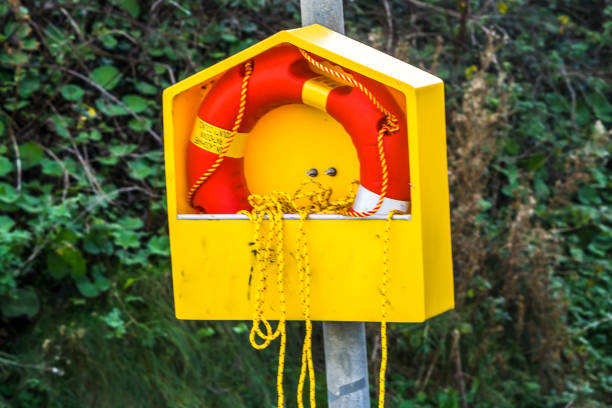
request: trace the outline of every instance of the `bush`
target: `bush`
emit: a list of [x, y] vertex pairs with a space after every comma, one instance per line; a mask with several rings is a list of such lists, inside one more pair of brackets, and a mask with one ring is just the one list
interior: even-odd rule
[[[258, 355], [248, 349], [243, 323], [177, 322], [172, 316], [161, 131], [161, 89], [276, 32], [300, 24], [297, 3], [274, 0], [158, 1], [113, 0], [96, 2], [14, 0], [0, 4], [0, 132], [3, 142], [0, 146], [0, 406], [32, 407], [111, 406], [255, 406], [273, 405], [274, 355]], [[446, 82], [449, 161], [457, 310], [420, 325], [392, 325], [389, 403], [401, 407], [455, 407], [606, 406], [612, 404], [611, 277], [610, 161], [612, 114], [609, 63], [612, 7], [603, 2], [535, 1], [384, 1], [380, 4], [360, 0], [346, 3], [347, 34], [439, 75]], [[322, 388], [322, 346], [315, 344], [319, 383]], [[298, 345], [299, 327], [292, 324], [290, 334]], [[376, 347], [376, 329], [370, 328], [369, 341]]]

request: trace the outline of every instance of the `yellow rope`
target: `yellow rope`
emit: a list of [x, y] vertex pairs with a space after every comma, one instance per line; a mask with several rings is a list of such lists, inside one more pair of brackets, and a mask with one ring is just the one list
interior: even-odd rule
[[392, 218], [394, 214], [401, 213], [400, 211], [391, 211], [387, 216], [383, 238], [382, 274], [380, 294], [381, 292], [381, 362], [379, 374], [379, 389], [378, 408], [384, 408], [385, 396], [385, 380], [387, 364], [387, 304], [389, 303], [387, 295], [387, 290], [389, 278], [389, 261], [388, 257], [390, 240], [390, 230]]
[[319, 62], [306, 52], [300, 49], [302, 56], [312, 65], [318, 69], [328, 74], [336, 77], [345, 82], [351, 83], [353, 86], [358, 88], [374, 105], [385, 117], [385, 122], [379, 130], [377, 138], [377, 146], [379, 154], [379, 159], [381, 167], [382, 177], [381, 191], [378, 202], [373, 209], [362, 212], [355, 211], [351, 209], [342, 212], [343, 215], [359, 217], [369, 216], [375, 214], [381, 207], [386, 196], [389, 182], [387, 161], [384, 149], [384, 135], [396, 132], [400, 129], [399, 122], [396, 116], [382, 106], [369, 89], [360, 82], [354, 79], [351, 75], [347, 75], [342, 72], [333, 69]]
[[328, 66], [323, 64], [316, 60], [304, 50], [300, 49], [300, 52], [307, 61], [318, 69], [336, 77], [342, 80], [342, 81], [350, 83], [364, 93], [381, 113], [387, 118], [390, 132], [398, 131], [399, 127], [397, 117], [392, 113], [383, 107], [367, 87], [366, 87], [358, 81], [354, 79], [352, 75], [347, 75], [342, 72], [333, 69]]
[[[282, 212], [277, 204], [266, 208], [260, 208], [261, 211], [245, 212], [253, 222], [255, 226], [254, 230], [255, 260], [254, 274], [258, 273], [259, 277], [256, 292], [253, 324], [249, 337], [250, 342], [253, 347], [260, 350], [268, 347], [272, 340], [280, 337], [280, 345], [277, 372], [277, 389], [278, 399], [277, 403], [279, 408], [284, 408], [284, 398], [283, 381], [286, 345], [286, 301], [284, 289], [284, 268], [285, 270], [283, 243], [284, 242], [282, 220]], [[277, 283], [280, 305], [280, 318], [276, 329], [273, 333], [270, 324], [263, 316], [264, 310], [264, 299], [266, 288], [266, 271], [269, 264], [275, 265], [277, 272]], [[271, 226], [263, 243], [261, 237], [261, 221], [266, 214], [271, 221]], [[265, 328], [265, 334], [260, 328], [262, 322]], [[257, 336], [262, 339], [263, 343], [257, 343]]]
[[246, 107], [246, 100], [248, 84], [253, 71], [253, 65], [252, 61], [247, 61], [244, 65], [245, 71], [242, 82], [241, 89], [238, 112], [234, 122], [234, 124], [230, 134], [224, 143], [222, 151], [216, 160], [207, 171], [205, 171], [191, 187], [187, 195], [187, 199], [190, 205], [193, 206], [193, 197], [202, 184], [213, 174], [222, 163], [241, 125]]
[[[249, 336], [250, 344], [259, 350], [267, 348], [273, 340], [280, 337], [280, 345], [277, 372], [277, 400], [278, 408], [284, 408], [284, 397], [283, 380], [286, 346], [286, 301], [284, 287], [284, 271], [285, 267], [283, 244], [284, 240], [282, 220], [283, 213], [296, 213], [300, 214], [296, 247], [301, 299], [306, 328], [302, 356], [297, 399], [299, 408], [303, 408], [303, 390], [307, 371], [309, 380], [309, 400], [311, 408], [315, 408], [315, 376], [312, 358], [312, 323], [310, 317], [310, 268], [304, 223], [308, 214], [312, 213], [327, 214], [341, 214], [359, 217], [372, 215], [380, 209], [388, 189], [388, 170], [384, 148], [384, 136], [399, 130], [399, 124], [396, 116], [383, 107], [368, 88], [352, 77], [330, 68], [317, 61], [304, 51], [300, 50], [305, 59], [312, 65], [325, 72], [352, 84], [365, 94], [386, 119], [378, 133], [377, 144], [382, 174], [382, 184], [379, 200], [373, 209], [363, 212], [352, 211], [357, 183], [353, 183], [350, 193], [340, 200], [331, 201], [331, 188], [325, 188], [313, 180], [303, 183], [293, 195], [280, 192], [274, 192], [267, 196], [252, 194], [248, 199], [253, 211], [240, 211], [249, 217], [253, 225], [253, 242], [255, 254], [254, 276], [258, 274], [252, 327]], [[388, 256], [391, 220], [395, 210], [387, 218], [383, 246], [383, 273], [381, 289], [382, 299], [381, 332], [382, 353], [379, 383], [379, 408], [384, 408], [385, 386], [385, 377], [387, 362], [387, 343], [386, 318], [388, 271]], [[191, 187], [188, 193], [188, 201], [192, 204], [193, 198], [200, 186], [213, 174], [223, 161], [240, 127], [245, 112], [248, 83], [253, 71], [252, 60], [244, 64], [245, 72], [242, 84], [238, 111], [231, 133], [224, 143], [223, 149], [218, 158]], [[269, 322], [264, 318], [265, 296], [267, 281], [267, 270], [270, 263], [276, 267], [280, 307], [280, 314], [277, 328], [273, 331]], [[269, 218], [271, 224], [266, 237], [262, 236], [261, 228], [264, 215]], [[307, 190], [309, 185], [315, 185], [313, 189]], [[258, 344], [257, 337], [264, 341]]]
[[303, 408], [303, 391], [306, 373], [308, 369], [309, 383], [309, 400], [311, 408], [316, 408], [315, 393], [315, 376], [312, 358], [312, 324], [310, 316], [310, 266], [307, 247], [307, 243], [304, 223], [308, 213], [304, 210], [300, 215], [298, 230], [297, 248], [299, 277], [300, 281], [300, 295], [302, 303], [305, 322], [305, 335], [302, 352], [300, 376], [299, 376], [297, 397], [298, 407]]
[[[316, 408], [315, 393], [316, 384], [312, 352], [312, 324], [310, 314], [310, 279], [311, 273], [305, 229], [305, 221], [308, 214], [313, 213], [334, 214], [351, 208], [356, 192], [357, 182], [353, 182], [347, 195], [337, 200], [331, 200], [332, 190], [311, 179], [300, 185], [297, 191], [292, 195], [282, 192], [273, 192], [268, 195], [251, 194], [248, 199], [254, 210], [239, 212], [247, 215], [253, 224], [253, 241], [255, 256], [254, 276], [258, 274], [256, 281], [255, 303], [252, 327], [249, 338], [251, 345], [257, 349], [263, 349], [269, 346], [272, 340], [281, 337], [277, 375], [278, 408], [283, 408], [284, 401], [283, 378], [286, 344], [286, 304], [283, 279], [284, 265], [282, 217], [283, 213], [296, 213], [300, 214], [296, 244], [297, 252], [297, 263], [300, 285], [300, 294], [306, 329], [302, 351], [302, 356], [297, 398], [299, 408], [303, 408], [303, 391], [307, 372], [309, 383], [309, 402], [311, 408]], [[265, 297], [268, 265], [275, 265], [277, 269], [277, 283], [280, 301], [280, 316], [277, 329], [273, 332], [270, 324], [264, 316]], [[264, 236], [261, 231], [263, 217], [268, 216], [271, 223], [268, 233]], [[262, 339], [262, 343], [257, 343], [257, 338]]]

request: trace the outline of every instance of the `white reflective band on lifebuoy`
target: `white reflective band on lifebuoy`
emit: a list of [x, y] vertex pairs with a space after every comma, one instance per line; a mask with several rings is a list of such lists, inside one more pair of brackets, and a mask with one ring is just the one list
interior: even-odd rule
[[[372, 210], [378, 202], [380, 195], [373, 192], [360, 185], [357, 192], [353, 206], [353, 210], [357, 212], [366, 212]], [[391, 211], [397, 210], [405, 213], [409, 211], [410, 207], [410, 202], [397, 200], [388, 198], [384, 198], [381, 207], [375, 214], [380, 215], [387, 214]]]

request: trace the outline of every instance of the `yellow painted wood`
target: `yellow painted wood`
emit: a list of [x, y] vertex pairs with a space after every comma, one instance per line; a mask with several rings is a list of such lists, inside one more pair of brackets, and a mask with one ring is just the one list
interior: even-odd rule
[[[181, 319], [251, 319], [253, 310], [253, 290], [249, 283], [253, 258], [250, 248], [252, 226], [247, 220], [177, 220], [177, 214], [193, 213], [186, 200], [186, 144], [193, 129], [198, 108], [212, 82], [228, 69], [270, 48], [283, 43], [291, 43], [346, 69], [358, 72], [386, 85], [406, 112], [412, 185], [411, 220], [392, 221], [390, 250], [389, 321], [419, 322], [454, 307], [444, 113], [443, 85], [441, 79], [318, 25], [279, 33], [166, 89], [163, 98], [167, 196], [176, 314]], [[349, 180], [358, 178], [359, 168], [355, 150], [345, 130], [327, 114], [306, 105], [289, 105], [273, 110], [260, 119], [245, 142], [245, 172], [250, 191], [263, 193], [275, 190], [294, 191], [310, 168], [317, 168], [320, 175], [331, 166], [338, 168], [338, 176], [317, 179], [334, 187], [336, 194], [344, 193]], [[380, 291], [383, 221], [345, 220], [308, 220], [306, 228], [312, 271], [312, 319], [319, 320], [375, 321], [380, 319]], [[288, 319], [302, 319], [294, 261], [297, 221], [285, 220], [286, 243]], [[274, 279], [269, 279], [268, 319], [278, 318], [278, 299]]]

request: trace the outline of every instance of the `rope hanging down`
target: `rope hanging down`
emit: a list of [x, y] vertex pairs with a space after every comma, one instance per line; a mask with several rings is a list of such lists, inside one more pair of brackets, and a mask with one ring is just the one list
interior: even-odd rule
[[387, 289], [389, 281], [389, 261], [388, 257], [390, 242], [390, 228], [393, 215], [400, 213], [399, 211], [391, 211], [387, 216], [383, 238], [382, 274], [380, 293], [381, 293], [381, 362], [379, 374], [379, 387], [378, 408], [384, 408], [385, 392], [385, 383], [387, 363], [387, 356], [388, 352], [387, 347], [387, 304], [389, 303], [387, 295]]
[[[312, 213], [327, 214], [340, 214], [357, 217], [373, 216], [381, 207], [388, 191], [389, 177], [383, 140], [384, 136], [399, 130], [398, 118], [382, 106], [369, 89], [351, 76], [337, 71], [322, 64], [304, 51], [300, 50], [303, 57], [313, 66], [320, 70], [351, 84], [362, 92], [386, 118], [376, 137], [382, 176], [381, 192], [378, 202], [373, 209], [361, 213], [351, 209], [355, 194], [355, 184], [348, 196], [336, 201], [331, 200], [331, 189], [327, 189], [312, 180], [316, 188], [308, 192], [304, 184], [291, 196], [285, 193], [275, 192], [268, 196], [250, 195], [248, 199], [254, 210], [240, 212], [247, 215], [253, 224], [253, 241], [255, 256], [254, 274], [258, 274], [253, 323], [249, 338], [251, 345], [256, 349], [263, 349], [269, 346], [272, 341], [280, 337], [280, 345], [277, 372], [277, 400], [278, 408], [284, 408], [284, 396], [283, 381], [286, 345], [286, 301], [284, 289], [284, 241], [282, 219], [283, 213], [296, 213], [300, 215], [297, 242], [297, 259], [300, 284], [300, 295], [306, 328], [302, 356], [297, 398], [298, 408], [303, 408], [303, 390], [307, 372], [309, 380], [309, 400], [311, 408], [315, 408], [315, 376], [312, 358], [312, 324], [310, 318], [310, 269], [304, 225], [307, 215]], [[199, 187], [213, 174], [222, 163], [241, 125], [245, 110], [248, 84], [253, 71], [253, 61], [247, 61], [244, 65], [244, 72], [237, 114], [230, 134], [224, 143], [222, 151], [208, 170], [204, 172], [190, 188], [187, 197], [190, 205]], [[385, 388], [385, 375], [387, 363], [387, 337], [386, 316], [388, 273], [388, 256], [391, 221], [393, 214], [398, 212], [394, 211], [388, 214], [383, 241], [383, 269], [381, 289], [382, 300], [381, 329], [381, 346], [382, 352], [379, 383], [379, 408], [384, 408]], [[270, 263], [276, 267], [276, 278], [280, 304], [280, 315], [278, 324], [275, 331], [264, 317], [267, 270]], [[266, 215], [271, 223], [267, 236], [262, 234], [262, 221]], [[257, 342], [258, 336], [262, 343]]]
[[[312, 354], [312, 324], [310, 314], [310, 268], [304, 224], [308, 213], [321, 213], [334, 214], [351, 207], [356, 192], [355, 183], [347, 196], [335, 201], [331, 200], [331, 190], [310, 179], [303, 183], [293, 195], [281, 192], [275, 192], [266, 196], [253, 194], [248, 197], [253, 210], [249, 212], [245, 211], [241, 212], [249, 217], [254, 226], [253, 231], [253, 241], [255, 256], [255, 262], [253, 273], [257, 282], [253, 323], [249, 338], [252, 346], [257, 349], [266, 348], [272, 340], [281, 337], [277, 375], [278, 407], [282, 408], [284, 403], [283, 377], [286, 345], [286, 305], [283, 276], [284, 270], [283, 239], [284, 241], [282, 218], [283, 213], [296, 213], [300, 214], [296, 244], [297, 252], [296, 257], [299, 281], [299, 289], [306, 329], [302, 351], [301, 365], [297, 396], [298, 407], [303, 408], [303, 392], [307, 372], [309, 381], [309, 402], [311, 408], [316, 408], [315, 393], [316, 382]], [[271, 324], [263, 317], [268, 267], [272, 264], [276, 266], [280, 305], [280, 316], [276, 331], [272, 332]], [[266, 215], [271, 222], [266, 235], [262, 233], [262, 220]], [[263, 343], [257, 343], [257, 337], [261, 339]], [[309, 185], [314, 188], [308, 190]], [[261, 328], [262, 323], [265, 330]]]

